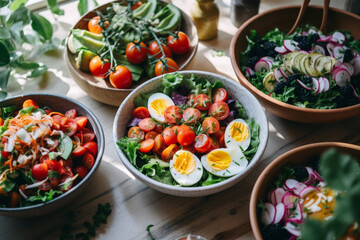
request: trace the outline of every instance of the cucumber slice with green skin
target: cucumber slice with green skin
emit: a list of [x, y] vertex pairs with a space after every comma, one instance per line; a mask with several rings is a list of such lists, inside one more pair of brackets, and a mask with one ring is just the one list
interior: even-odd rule
[[73, 144], [71, 138], [69, 136], [65, 135], [60, 141], [60, 142], [57, 148], [58, 151], [61, 152], [60, 157], [61, 157], [66, 160], [69, 158], [73, 150]]
[[300, 72], [304, 74], [308, 74], [305, 67], [305, 61], [306, 61], [308, 56], [304, 54], [299, 60], [299, 68]]

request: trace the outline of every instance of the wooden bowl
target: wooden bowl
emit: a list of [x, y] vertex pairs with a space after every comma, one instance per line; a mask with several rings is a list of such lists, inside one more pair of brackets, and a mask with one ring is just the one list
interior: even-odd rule
[[258, 178], [255, 184], [251, 194], [250, 201], [250, 206], [249, 210], [250, 216], [251, 227], [256, 240], [263, 240], [260, 230], [259, 217], [260, 212], [258, 212], [257, 204], [262, 200], [263, 202], [267, 202], [268, 191], [273, 182], [282, 169], [284, 167], [290, 165], [296, 166], [297, 165], [305, 165], [309, 164], [311, 160], [317, 157], [320, 157], [323, 152], [330, 148], [336, 148], [340, 152], [352, 155], [354, 157], [360, 161], [360, 146], [346, 143], [334, 142], [323, 142], [319, 143], [314, 143], [299, 147], [287, 152], [280, 156], [276, 159], [269, 165], [265, 168]]
[[[244, 86], [255, 95], [265, 108], [272, 113], [280, 117], [297, 122], [310, 123], [325, 123], [338, 121], [346, 119], [356, 115], [360, 113], [360, 104], [348, 107], [336, 109], [312, 109], [299, 107], [282, 102], [271, 97], [262, 92], [248, 81], [241, 71], [240, 60], [240, 53], [246, 49], [247, 45], [246, 36], [250, 35], [250, 30], [255, 29], [261, 37], [267, 32], [276, 28], [282, 31], [286, 31], [290, 29], [295, 21], [299, 11], [300, 6], [288, 6], [274, 9], [264, 12], [253, 17], [244, 23], [238, 30], [231, 41], [230, 50], [231, 63], [240, 82]], [[337, 9], [330, 8], [328, 13], [327, 30], [329, 32], [336, 30], [349, 30], [356, 40], [360, 38], [360, 17], [352, 13]], [[322, 7], [316, 6], [309, 6], [300, 25], [310, 24], [319, 27], [322, 16]]]
[[[74, 80], [89, 96], [103, 103], [118, 107], [126, 97], [138, 86], [149, 78], [145, 78], [137, 83], [132, 85], [130, 89], [117, 89], [112, 87], [108, 81], [105, 81], [101, 78], [95, 77], [90, 73], [81, 71], [75, 64], [75, 56], [67, 48], [65, 51], [64, 56], [66, 64]], [[186, 54], [179, 56], [174, 56], [173, 59], [177, 62], [180, 71], [181, 70], [186, 67], [194, 57], [197, 50], [198, 42], [198, 36], [196, 27], [189, 16], [180, 9], [182, 18], [181, 27], [181, 31], [187, 34], [190, 40], [190, 49]], [[72, 29], [87, 29], [88, 20], [97, 15], [96, 11], [104, 12], [111, 4], [119, 1], [114, 1], [100, 6], [90, 11], [81, 17], [81, 19], [76, 23]], [[70, 31], [66, 40], [65, 47], [67, 45], [68, 38], [71, 32]]]

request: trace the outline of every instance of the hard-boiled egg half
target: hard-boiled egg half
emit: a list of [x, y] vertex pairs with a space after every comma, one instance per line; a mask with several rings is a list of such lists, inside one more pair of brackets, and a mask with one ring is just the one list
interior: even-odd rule
[[170, 171], [172, 176], [176, 182], [183, 186], [189, 186], [193, 185], [198, 182], [201, 178], [203, 174], [203, 168], [201, 163], [199, 159], [192, 153], [188, 151], [184, 150], [178, 150], [174, 155], [172, 160], [170, 160]]
[[249, 147], [251, 139], [251, 133], [248, 125], [244, 120], [239, 118], [234, 120], [226, 127], [225, 134], [225, 144], [227, 148], [234, 148], [239, 149], [243, 152], [244, 151]]
[[162, 93], [155, 93], [151, 95], [148, 100], [148, 109], [150, 114], [152, 118], [159, 122], [165, 122], [164, 115], [165, 109], [170, 106], [173, 105], [174, 105], [174, 103], [170, 97]]
[[247, 166], [248, 162], [243, 154], [240, 149], [230, 148], [221, 148], [210, 151], [207, 155], [201, 157], [201, 162], [205, 169], [212, 174], [217, 176], [224, 177], [229, 177], [237, 174], [243, 170]]

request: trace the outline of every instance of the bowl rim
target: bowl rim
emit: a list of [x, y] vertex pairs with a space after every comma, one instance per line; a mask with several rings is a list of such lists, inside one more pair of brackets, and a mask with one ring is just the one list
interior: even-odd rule
[[[96, 88], [98, 88], [115, 92], [130, 92], [132, 91], [137, 87], [133, 88], [121, 89], [110, 87], [99, 86], [94, 84], [89, 83], [89, 82], [85, 77], [78, 73], [78, 69], [74, 67], [71, 63], [70, 59], [71, 55], [75, 55], [71, 53], [70, 52], [67, 46], [69, 37], [72, 29], [75, 29], [75, 26], [88, 14], [92, 12], [94, 12], [101, 8], [106, 7], [106, 6], [114, 3], [121, 2], [121, 0], [113, 0], [111, 1], [98, 6], [93, 9], [90, 10], [81, 16], [79, 20], [72, 26], [66, 37], [65, 42], [64, 56], [66, 64], [70, 70], [76, 74], [81, 80], [82, 81]], [[181, 68], [179, 68], [179, 71], [185, 68], [192, 60], [197, 52], [199, 40], [198, 37], [198, 32], [193, 21], [191, 17], [181, 9], [180, 8], [176, 6], [180, 11], [181, 13], [182, 18], [186, 17], [187, 20], [191, 23], [191, 27], [195, 32], [194, 39], [195, 43], [193, 52], [192, 53], [186, 60]], [[156, 0], [167, 4], [168, 4], [172, 2], [167, 2], [163, 0]], [[148, 80], [145, 80], [145, 82], [151, 79], [153, 78], [149, 78]]]
[[[264, 141], [260, 142], [257, 152], [260, 152], [260, 155], [256, 158], [252, 158], [251, 161], [244, 170], [237, 174], [221, 182], [206, 186], [189, 187], [181, 186], [174, 186], [159, 182], [147, 176], [141, 172], [129, 161], [127, 156], [123, 152], [117, 145], [116, 143], [120, 138], [117, 134], [117, 124], [118, 120], [126, 102], [134, 95], [144, 87], [148, 84], [156, 81], [160, 81], [164, 75], [160, 75], [151, 79], [137, 87], [135, 91], [128, 95], [118, 109], [114, 119], [113, 132], [113, 138], [115, 147], [117, 154], [121, 161], [130, 172], [144, 182], [147, 182], [159, 188], [164, 188], [172, 191], [189, 193], [190, 192], [201, 192], [209, 190], [223, 187], [232, 182], [236, 183], [241, 180], [242, 177], [246, 176], [259, 162], [262, 156], [265, 151], [267, 145], [269, 133], [268, 124], [261, 126], [264, 130], [265, 134]], [[212, 76], [218, 79], [215, 80], [224, 80], [224, 82], [231, 82], [236, 84], [237, 82], [227, 77], [217, 74], [204, 71], [189, 70], [187, 71], [180, 71], [177, 73], [184, 74], [193, 74], [203, 76]], [[261, 117], [264, 118], [266, 123], [268, 122], [265, 112], [262, 106], [252, 93], [240, 84], [236, 85], [245, 92], [248, 98], [250, 98], [256, 104], [260, 111]]]
[[11, 100], [27, 97], [40, 96], [45, 96], [54, 97], [66, 100], [78, 106], [84, 110], [94, 121], [94, 125], [98, 128], [99, 132], [99, 137], [97, 134], [96, 136], [99, 148], [95, 161], [94, 165], [85, 178], [83, 179], [76, 185], [68, 191], [57, 197], [45, 203], [41, 203], [33, 205], [14, 208], [4, 208], [0, 207], [0, 212], [19, 212], [27, 210], [31, 210], [38, 209], [44, 206], [52, 205], [56, 202], [61, 199], [66, 199], [86, 182], [88, 182], [98, 168], [101, 162], [103, 155], [105, 147], [105, 142], [104, 133], [100, 122], [91, 110], [83, 104], [78, 101], [68, 97], [56, 94], [44, 93], [31, 93], [29, 94], [23, 94], [0, 100], [0, 104], [3, 104]]
[[[360, 103], [355, 105], [341, 108], [329, 109], [320, 109], [299, 107], [291, 104], [289, 104], [273, 98], [264, 93], [253, 85], [247, 79], [243, 74], [236, 60], [235, 51], [235, 47], [238, 41], [240, 33], [251, 24], [253, 21], [266, 15], [271, 13], [288, 9], [298, 9], [302, 5], [289, 5], [275, 8], [265, 11], [252, 17], [242, 24], [233, 37], [230, 44], [230, 55], [231, 63], [236, 74], [236, 75], [240, 82], [244, 82], [245, 85], [260, 98], [268, 103], [274, 104], [284, 108], [287, 108], [296, 111], [309, 113], [324, 114], [341, 114], [342, 112], [346, 112], [357, 109], [360, 109]], [[328, 10], [352, 16], [360, 21], [360, 17], [353, 13], [343, 10], [331, 7]], [[309, 8], [320, 9], [324, 8], [322, 6], [314, 5], [310, 5]]]
[[341, 142], [315, 142], [317, 143], [312, 143], [300, 146], [292, 149], [284, 153], [279, 156], [274, 160], [262, 171], [258, 177], [250, 195], [249, 212], [251, 228], [254, 235], [255, 239], [263, 239], [260, 230], [257, 214], [257, 206], [260, 187], [264, 184], [264, 180], [267, 175], [272, 171], [274, 166], [276, 166], [280, 164], [286, 159], [293, 155], [294, 153], [301, 152], [305, 150], [310, 150], [314, 148], [325, 147], [341, 147], [350, 149], [354, 149], [360, 151], [360, 146], [354, 144]]

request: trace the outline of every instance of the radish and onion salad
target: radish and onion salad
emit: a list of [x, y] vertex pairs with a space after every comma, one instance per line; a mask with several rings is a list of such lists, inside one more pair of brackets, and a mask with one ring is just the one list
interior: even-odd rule
[[323, 109], [330, 109], [355, 105], [360, 102], [360, 57], [359, 53], [360, 47], [359, 40], [355, 41], [351, 35], [346, 32], [336, 31], [328, 35], [324, 35], [319, 30], [308, 26], [303, 29], [299, 29], [293, 34], [288, 36], [276, 29], [265, 34], [262, 38], [258, 38], [256, 31], [253, 30], [248, 38], [248, 48], [243, 54], [243, 66], [242, 70], [244, 74], [251, 83], [260, 90], [272, 97], [281, 101], [303, 107]]
[[134, 103], [137, 108], [133, 112], [133, 118], [128, 125], [128, 134], [117, 143], [128, 157], [130, 162], [140, 171], [151, 178], [170, 185], [191, 186], [206, 186], [225, 180], [243, 171], [256, 152], [259, 144], [259, 126], [254, 120], [247, 117], [245, 110], [238, 101], [229, 96], [223, 84], [219, 81], [211, 84], [207, 79], [194, 76], [186, 77], [178, 73], [164, 75], [161, 91], [143, 94], [134, 99]]
[[94, 132], [86, 127], [88, 118], [84, 116], [78, 116], [76, 109], [70, 109], [65, 113], [56, 112], [46, 107], [40, 108], [34, 100], [28, 99], [23, 104], [22, 108], [15, 106], [0, 107], [0, 134], [1, 138], [0, 147], [0, 207], [8, 207], [13, 208], [33, 205], [50, 201], [68, 191], [89, 173], [94, 164], [98, 148]]

